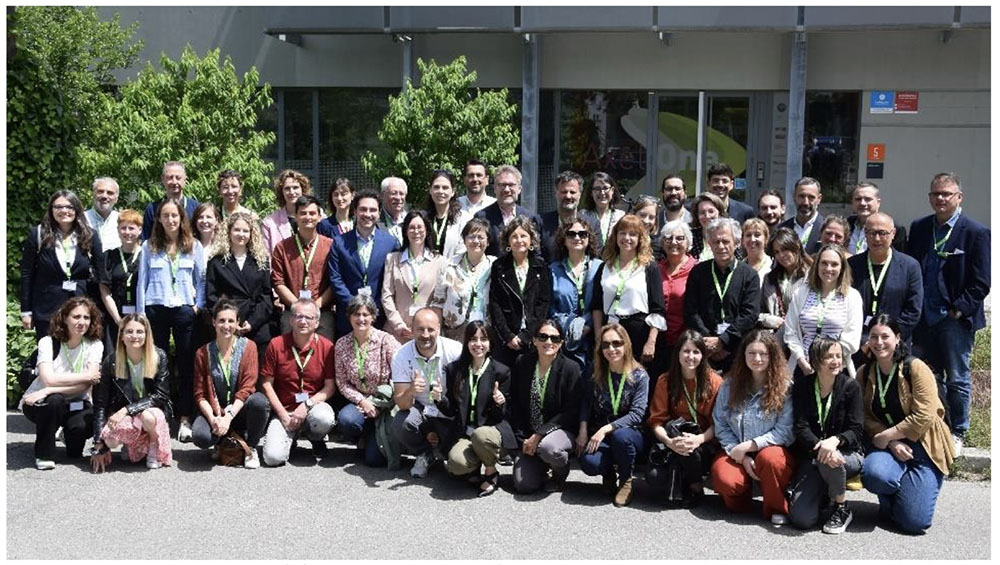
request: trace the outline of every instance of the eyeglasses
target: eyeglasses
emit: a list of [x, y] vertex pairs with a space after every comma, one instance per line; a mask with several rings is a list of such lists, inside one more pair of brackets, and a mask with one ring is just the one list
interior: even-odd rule
[[605, 185], [601, 186], [599, 185], [597, 186], [593, 186], [592, 188], [592, 192], [605, 192], [612, 191], [613, 187]]
[[891, 232], [886, 230], [865, 230], [865, 235], [870, 238], [886, 238], [890, 236]]
[[928, 193], [931, 198], [937, 198], [946, 200], [950, 200], [954, 196], [960, 192], [954, 191], [950, 192], [946, 191], [933, 191]]
[[307, 315], [301, 314], [297, 314], [295, 315], [294, 316], [294, 320], [297, 321], [313, 321], [317, 318], [314, 316]]
[[566, 237], [572, 239], [585, 239], [589, 238], [589, 233], [585, 230], [566, 230]]
[[670, 236], [663, 236], [663, 241], [674, 242], [682, 242], [686, 241], [686, 235], [672, 235]]
[[485, 241], [487, 240], [487, 236], [483, 234], [470, 234], [464, 238], [465, 240], [474, 241]]
[[618, 349], [624, 347], [624, 341], [620, 340], [614, 340], [610, 341], [602, 341], [600, 345], [601, 350]]
[[498, 183], [496, 186], [501, 189], [513, 188], [518, 186], [518, 184], [516, 183]]
[[557, 334], [551, 334], [539, 333], [534, 336], [536, 341], [542, 342], [549, 341], [554, 344], [558, 344], [562, 342], [563, 338]]

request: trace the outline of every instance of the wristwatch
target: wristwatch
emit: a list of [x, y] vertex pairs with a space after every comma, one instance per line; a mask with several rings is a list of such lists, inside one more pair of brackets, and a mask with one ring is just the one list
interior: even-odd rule
[[314, 405], [314, 402], [310, 399], [312, 398], [307, 398], [304, 404], [306, 405], [307, 409], [311, 409]]

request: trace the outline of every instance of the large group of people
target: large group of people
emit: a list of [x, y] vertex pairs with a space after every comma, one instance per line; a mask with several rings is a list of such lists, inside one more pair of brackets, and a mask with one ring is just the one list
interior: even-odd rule
[[20, 409], [36, 426], [35, 467], [54, 469], [59, 428], [69, 458], [81, 457], [89, 436], [93, 472], [107, 471], [119, 445], [122, 459], [156, 468], [172, 464], [170, 424], [177, 421], [176, 439], [210, 451], [213, 459], [250, 468], [283, 465], [303, 435], [317, 458], [326, 456], [329, 435], [354, 444], [364, 465], [400, 468], [403, 455], [415, 458], [409, 474], [421, 479], [438, 463], [475, 486], [479, 497], [497, 493], [502, 466], [512, 464], [513, 489], [523, 493], [564, 489], [573, 457], [586, 475], [598, 476], [615, 507], [631, 504], [634, 476], [642, 476], [660, 500], [690, 508], [702, 503], [708, 483], [731, 511], [748, 511], [756, 485], [763, 497], [763, 516], [774, 523], [841, 534], [854, 520], [845, 491], [864, 487], [879, 497], [880, 513], [904, 532], [919, 533], [931, 526], [937, 495], [968, 429], [971, 391], [969, 360], [974, 333], [985, 325], [983, 301], [990, 289], [990, 231], [961, 212], [962, 186], [955, 173], [940, 173], [930, 184], [931, 215], [913, 222], [908, 233], [882, 210], [877, 185], [861, 182], [852, 193], [853, 217], [819, 214], [820, 182], [805, 176], [794, 185], [794, 215], [786, 219], [783, 192], [765, 190], [754, 208], [733, 198], [734, 173], [725, 163], [708, 167], [705, 192], [687, 203], [685, 181], [676, 174], [663, 178], [661, 198], [643, 197], [628, 205], [611, 175], [563, 172], [555, 179], [557, 210], [538, 216], [520, 206], [521, 173], [510, 164], [497, 167], [491, 197], [487, 164], [471, 158], [460, 175], [439, 169], [428, 180], [426, 201], [407, 207], [404, 179], [389, 176], [378, 191], [356, 189], [348, 178], [332, 182], [326, 211], [305, 174], [285, 169], [273, 181], [277, 210], [262, 219], [242, 205], [242, 176], [230, 169], [217, 175], [217, 205], [184, 196], [188, 173], [179, 161], [163, 165], [164, 197], [140, 211], [115, 208], [120, 187], [113, 178], [97, 178], [90, 211], [72, 191], [58, 190], [24, 243], [21, 284], [22, 323], [38, 336], [36, 377], [24, 393]]

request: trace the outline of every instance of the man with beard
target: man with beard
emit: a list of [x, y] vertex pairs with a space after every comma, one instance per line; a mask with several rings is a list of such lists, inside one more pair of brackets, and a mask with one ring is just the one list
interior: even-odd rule
[[764, 221], [772, 235], [776, 232], [778, 224], [785, 219], [786, 207], [783, 194], [777, 190], [771, 189], [767, 189], [760, 194], [757, 204], [758, 210], [757, 217]]
[[[878, 186], [870, 182], [862, 182], [857, 185], [852, 194], [852, 208], [855, 214], [846, 218], [851, 229], [851, 237], [846, 249], [851, 254], [858, 254], [867, 249], [867, 239], [865, 235], [866, 220], [873, 215], [880, 212], [881, 201]], [[906, 228], [895, 224], [895, 235], [892, 241], [892, 247], [898, 251], [903, 252], [906, 247]]]
[[794, 196], [796, 207], [796, 216], [780, 223], [778, 227], [785, 227], [793, 230], [802, 243], [806, 253], [811, 255], [816, 253], [820, 246], [820, 233], [824, 218], [817, 210], [822, 198], [820, 184], [817, 180], [811, 177], [802, 177], [795, 183]]
[[119, 197], [119, 185], [115, 179], [108, 177], [99, 177], [93, 183], [93, 207], [85, 212], [85, 216], [88, 223], [99, 235], [104, 252], [122, 246], [118, 232], [118, 211], [114, 209]]
[[583, 178], [577, 173], [568, 170], [559, 174], [555, 179], [557, 210], [546, 213], [541, 216], [541, 236], [542, 254], [547, 263], [558, 255], [555, 245], [555, 236], [560, 225], [570, 224], [576, 221], [583, 221], [590, 225], [594, 233], [600, 233], [600, 225], [589, 215], [585, 216], [577, 214], [580, 201]]
[[486, 195], [486, 187], [489, 181], [486, 163], [478, 159], [470, 159], [465, 165], [462, 179], [466, 189], [466, 194], [457, 198], [462, 210], [468, 212], [471, 217], [484, 208], [496, 202], [496, 198]]
[[686, 223], [690, 223], [691, 219], [691, 213], [685, 208], [686, 192], [686, 187], [682, 178], [677, 174], [669, 174], [661, 181], [661, 197], [663, 205], [661, 211], [658, 225], [663, 227], [667, 222], [680, 219]]
[[730, 198], [730, 194], [734, 187], [734, 172], [728, 164], [718, 163], [709, 167], [707, 174], [708, 186], [709, 191], [721, 199], [726, 207], [729, 217], [738, 221], [741, 226], [744, 221], [754, 216], [754, 211], [750, 206], [744, 203]]
[[517, 204], [518, 199], [522, 190], [520, 171], [515, 167], [510, 165], [502, 165], [497, 169], [494, 179], [494, 185], [497, 201], [478, 212], [475, 216], [486, 220], [490, 225], [490, 242], [486, 250], [486, 254], [500, 257], [503, 249], [500, 244], [500, 235], [503, 229], [514, 217], [523, 215], [534, 221], [536, 227], [541, 227], [541, 220], [537, 215]]

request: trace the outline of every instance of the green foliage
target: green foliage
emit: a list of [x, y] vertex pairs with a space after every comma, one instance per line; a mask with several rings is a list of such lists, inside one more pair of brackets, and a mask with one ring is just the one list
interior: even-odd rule
[[9, 299], [7, 307], [7, 315], [6, 319], [7, 337], [6, 349], [7, 353], [7, 409], [13, 409], [17, 404], [23, 393], [18, 383], [18, 375], [24, 362], [36, 350], [34, 330], [24, 330], [21, 325], [20, 314], [20, 305], [17, 300]]
[[103, 119], [90, 142], [80, 151], [81, 167], [89, 176], [108, 175], [117, 178], [122, 188], [119, 207], [144, 207], [146, 203], [162, 197], [163, 189], [159, 181], [163, 163], [174, 159], [185, 163], [188, 177], [186, 193], [201, 201], [219, 202], [215, 179], [221, 170], [234, 169], [244, 177], [244, 205], [261, 213], [273, 206], [268, 188], [274, 165], [261, 159], [262, 151], [275, 140], [275, 133], [256, 131], [257, 113], [272, 103], [269, 86], [258, 87], [259, 75], [254, 67], [239, 78], [229, 56], [220, 63], [220, 50], [212, 50], [201, 57], [188, 45], [177, 62], [162, 56], [160, 72], [148, 63], [135, 80], [122, 86], [117, 100], [102, 100], [100, 111]]
[[991, 357], [991, 327], [987, 326], [976, 333], [970, 360], [970, 366], [973, 371], [990, 371]]
[[[127, 68], [135, 62], [141, 43], [131, 40], [137, 25], [122, 29], [117, 15], [109, 22], [100, 21], [95, 8], [26, 6], [17, 8], [8, 17], [8, 38], [14, 40], [14, 56], [8, 59], [7, 82], [7, 258], [19, 257], [29, 226], [36, 224], [44, 213], [48, 197], [54, 189], [73, 188], [86, 202], [90, 200], [89, 180], [79, 170], [76, 150], [88, 140], [94, 124], [98, 120], [97, 109], [110, 100], [109, 85], [113, 85], [113, 70]], [[9, 260], [7, 264], [8, 294], [16, 295], [19, 279], [19, 261]]]
[[402, 94], [389, 97], [389, 110], [378, 133], [378, 139], [389, 149], [379, 152], [368, 150], [362, 157], [362, 165], [375, 183], [390, 175], [403, 177], [409, 183], [408, 200], [412, 203], [423, 203], [433, 170], [441, 168], [450, 170], [458, 175], [468, 158], [480, 158], [491, 164], [514, 164], [517, 159], [516, 149], [519, 143], [519, 129], [514, 122], [518, 106], [507, 101], [507, 90], [485, 91], [473, 88], [477, 75], [475, 71], [467, 72], [466, 57], [461, 56], [442, 67], [433, 60], [426, 63], [421, 59], [417, 61], [420, 77], [420, 86], [414, 86], [408, 79]]

